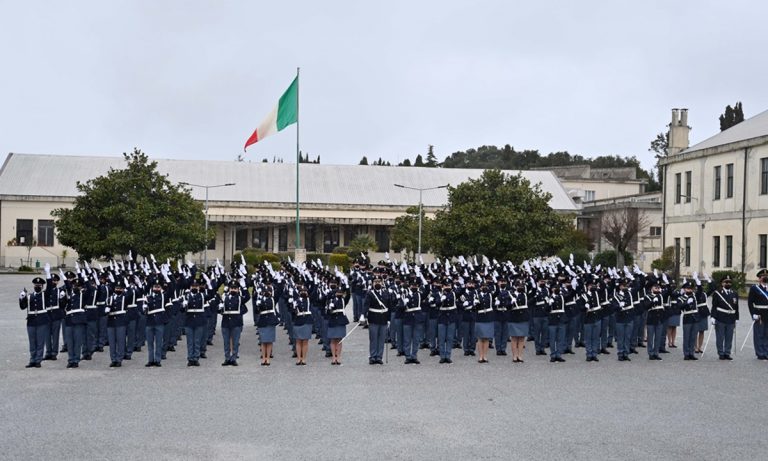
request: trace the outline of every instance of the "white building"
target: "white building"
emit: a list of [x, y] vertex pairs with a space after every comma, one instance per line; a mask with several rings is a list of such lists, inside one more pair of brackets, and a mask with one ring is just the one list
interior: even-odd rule
[[694, 271], [710, 273], [715, 270], [731, 269], [745, 272], [748, 280], [754, 280], [756, 269], [766, 267], [768, 255], [768, 110], [688, 148], [688, 139], [690, 128], [687, 124], [687, 109], [673, 109], [669, 137], [669, 156], [662, 159], [664, 186], [663, 223], [664, 230], [662, 245], [678, 247], [681, 257], [681, 273], [690, 273]]
[[[336, 246], [343, 246], [361, 232], [373, 236], [381, 251], [389, 250], [389, 230], [397, 217], [419, 202], [418, 191], [395, 187], [394, 183], [419, 188], [453, 185], [481, 176], [484, 170], [432, 168], [302, 164], [300, 171], [300, 244], [309, 252], [331, 252]], [[216, 230], [216, 239], [208, 249], [208, 257], [229, 260], [234, 252], [249, 247], [258, 247], [272, 252], [293, 251], [295, 247], [296, 197], [296, 164], [240, 163], [228, 161], [157, 160], [159, 172], [168, 174], [171, 181], [203, 185], [234, 184], [236, 185], [209, 189], [209, 221]], [[106, 174], [110, 168], [122, 169], [125, 164], [123, 157], [94, 157], [16, 154], [10, 153], [0, 171], [0, 266], [15, 267], [27, 260], [28, 248], [21, 242], [37, 241], [30, 254], [32, 262], [72, 265], [77, 256], [73, 250], [64, 247], [56, 240], [51, 210], [71, 206], [77, 194], [76, 184]], [[560, 213], [577, 213], [577, 208], [555, 175], [549, 171], [523, 171], [522, 175], [534, 185], [540, 183], [543, 190], [553, 195], [549, 205]], [[423, 192], [423, 203], [428, 216], [447, 204], [447, 189], [437, 189]], [[206, 198], [205, 189], [193, 187], [192, 196], [202, 201]], [[202, 253], [191, 257], [198, 261], [202, 260]], [[66, 259], [61, 253], [67, 249]]]

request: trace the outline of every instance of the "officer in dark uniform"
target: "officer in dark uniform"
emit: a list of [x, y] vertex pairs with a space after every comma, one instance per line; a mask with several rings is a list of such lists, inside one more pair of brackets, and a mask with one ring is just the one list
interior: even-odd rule
[[19, 301], [20, 309], [27, 311], [27, 330], [29, 343], [30, 359], [29, 363], [25, 368], [40, 368], [46, 341], [49, 335], [49, 326], [50, 322], [47, 310], [47, 300], [50, 295], [49, 290], [44, 290], [45, 280], [40, 277], [36, 277], [32, 280], [33, 286], [33, 291], [29, 294], [25, 287], [19, 296]]
[[650, 360], [662, 360], [659, 354], [661, 345], [663, 344], [665, 339], [664, 335], [665, 321], [666, 317], [665, 310], [667, 303], [665, 294], [662, 290], [658, 280], [654, 279], [651, 283], [652, 284], [651, 293], [646, 295], [645, 302], [647, 336], [647, 349]]
[[768, 360], [768, 269], [761, 269], [756, 275], [759, 282], [751, 287], [748, 296], [748, 307], [753, 320], [753, 342], [756, 355], [759, 360]]
[[367, 292], [365, 304], [367, 307], [367, 320], [369, 328], [369, 364], [373, 365], [378, 364], [384, 364], [382, 359], [389, 315], [389, 300], [387, 292], [383, 289], [382, 280], [377, 278], [373, 282], [373, 289]]
[[631, 340], [634, 330], [634, 322], [635, 316], [634, 309], [635, 305], [631, 293], [627, 287], [627, 281], [623, 279], [619, 281], [619, 285], [613, 296], [613, 308], [615, 315], [616, 325], [617, 355], [619, 361], [630, 361], [629, 357]]
[[172, 296], [172, 291], [168, 285], [164, 283], [158, 276], [153, 282], [147, 281], [152, 287], [150, 292], [146, 295], [146, 300], [144, 304], [144, 309], [146, 317], [146, 330], [145, 334], [147, 343], [148, 361], [145, 366], [148, 367], [160, 367], [163, 353], [164, 337], [164, 331], [167, 321], [167, 317], [171, 302]]
[[187, 347], [187, 367], [199, 366], [199, 361], [205, 341], [207, 332], [207, 325], [208, 315], [206, 311], [209, 301], [201, 290], [201, 286], [199, 280], [193, 279], [191, 283], [189, 291], [184, 293], [182, 304], [182, 310], [185, 314], [184, 324]]
[[110, 367], [121, 367], [126, 351], [127, 306], [130, 302], [126, 296], [126, 285], [122, 282], [117, 282], [113, 292], [104, 311], [107, 316], [107, 330], [111, 360]]
[[297, 360], [296, 365], [306, 365], [306, 359], [308, 351], [308, 345], [311, 338], [313, 321], [311, 312], [308, 292], [304, 286], [297, 286], [296, 289], [298, 296], [288, 298], [288, 304], [293, 310], [292, 314], [293, 318], [294, 336], [296, 343], [296, 350]]
[[681, 312], [683, 317], [683, 344], [684, 360], [699, 360], [694, 356], [696, 338], [698, 333], [698, 314], [699, 310], [694, 292], [693, 287], [690, 281], [686, 281], [682, 286], [682, 292], [677, 299], [677, 305]]
[[547, 281], [544, 277], [538, 280], [535, 295], [534, 305], [532, 310], [533, 318], [531, 323], [536, 355], [546, 355], [545, 346], [546, 346], [549, 327], [548, 318], [548, 309], [546, 308], [550, 299], [550, 291], [547, 285]]
[[455, 333], [455, 318], [458, 312], [457, 307], [456, 293], [453, 291], [451, 279], [446, 279], [443, 284], [443, 291], [440, 295], [439, 301], [438, 328], [438, 348], [440, 352], [440, 364], [448, 364], [452, 363], [451, 356], [453, 345], [453, 340]]
[[224, 351], [225, 359], [221, 366], [238, 366], [237, 359], [239, 355], [239, 342], [243, 326], [243, 317], [248, 311], [246, 304], [251, 299], [246, 287], [245, 281], [241, 279], [239, 282], [234, 280], [230, 282], [228, 291], [223, 296], [219, 311], [222, 315], [222, 322], [221, 326], [222, 336], [224, 343]]
[[460, 309], [461, 313], [460, 330], [460, 336], [465, 357], [466, 356], [475, 356], [475, 352], [477, 340], [475, 328], [476, 318], [475, 306], [479, 304], [479, 294], [476, 289], [475, 280], [470, 278], [466, 283], [466, 287], [460, 298]]
[[56, 274], [50, 275], [50, 267], [47, 263], [45, 270], [47, 277], [46, 285], [50, 287], [47, 307], [50, 321], [49, 336], [46, 342], [46, 352], [43, 360], [56, 360], [59, 349], [59, 341], [61, 334], [61, 328], [62, 322], [65, 316], [64, 310], [67, 300], [67, 293], [65, 288], [57, 286], [61, 278]]
[[550, 362], [557, 363], [566, 361], [562, 358], [562, 354], [565, 348], [565, 340], [568, 321], [566, 302], [567, 290], [556, 280], [552, 282], [551, 292], [545, 299], [544, 310], [548, 313], [547, 324], [549, 330], [548, 335], [550, 343]]
[[715, 326], [716, 340], [717, 348], [720, 360], [732, 360], [731, 353], [735, 325], [739, 318], [738, 294], [732, 288], [732, 278], [727, 274], [721, 281], [721, 289], [717, 290], [712, 297], [712, 321]]
[[428, 295], [425, 291], [421, 290], [417, 279], [413, 277], [410, 281], [410, 292], [400, 300], [400, 307], [403, 311], [403, 346], [406, 358], [404, 364], [420, 364], [417, 356], [421, 339], [424, 333], [424, 320], [426, 316], [423, 306], [426, 306], [426, 302]]
[[65, 306], [64, 335], [64, 340], [67, 347], [68, 357], [68, 361], [67, 368], [78, 368], [84, 350], [85, 338], [85, 331], [87, 323], [85, 309], [85, 303], [88, 295], [87, 291], [87, 287], [81, 280], [76, 280], [71, 283], [70, 296], [69, 301]]
[[591, 362], [595, 362], [599, 361], [597, 355], [599, 351], [602, 314], [602, 304], [603, 300], [601, 299], [594, 281], [590, 278], [587, 283], [587, 291], [581, 297], [579, 301], [584, 314], [583, 322], [584, 324], [584, 339], [586, 351], [586, 361]]
[[272, 355], [272, 347], [276, 337], [276, 327], [280, 321], [278, 315], [278, 307], [273, 296], [273, 290], [271, 285], [267, 285], [261, 292], [261, 296], [257, 300], [254, 310], [259, 312], [257, 324], [261, 346], [261, 366], [270, 366], [270, 359]]

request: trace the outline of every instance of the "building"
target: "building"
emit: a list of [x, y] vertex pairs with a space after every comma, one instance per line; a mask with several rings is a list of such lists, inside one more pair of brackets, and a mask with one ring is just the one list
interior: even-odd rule
[[[377, 166], [301, 164], [300, 173], [300, 244], [309, 252], [330, 252], [336, 247], [345, 245], [355, 236], [362, 233], [372, 235], [381, 251], [389, 250], [389, 230], [397, 217], [419, 202], [419, 191], [397, 188], [394, 184], [420, 188], [458, 184], [472, 178], [479, 178], [484, 170]], [[218, 258], [225, 262], [236, 252], [247, 247], [257, 247], [272, 252], [293, 251], [295, 247], [296, 197], [296, 165], [272, 163], [241, 163], [224, 161], [157, 160], [159, 172], [168, 174], [171, 181], [210, 186], [231, 183], [235, 186], [208, 189], [208, 218], [217, 235], [207, 251], [208, 259]], [[72, 265], [77, 256], [75, 252], [59, 244], [55, 236], [55, 224], [50, 214], [53, 209], [71, 206], [77, 194], [76, 184], [106, 174], [110, 168], [123, 168], [123, 157], [93, 157], [19, 154], [11, 153], [6, 157], [0, 175], [0, 265], [16, 267], [29, 258], [26, 242], [37, 241], [30, 254], [32, 262]], [[548, 171], [522, 171], [523, 176], [552, 195], [550, 206], [563, 213], [576, 213], [577, 208], [555, 175]], [[423, 204], [428, 216], [447, 204], [447, 189], [437, 189], [423, 192]], [[191, 193], [197, 200], [206, 200], [206, 189], [194, 186]], [[197, 261], [202, 261], [202, 254], [190, 256]]]
[[638, 233], [630, 242], [628, 250], [633, 256], [634, 261], [644, 271], [650, 271], [653, 260], [661, 257], [662, 249], [662, 192], [650, 192], [652, 193], [639, 194], [592, 201], [584, 204], [581, 213], [577, 219], [577, 228], [585, 232], [595, 246], [594, 251], [598, 252], [614, 249], [603, 237], [603, 228], [606, 216], [615, 214], [623, 219], [644, 223]]
[[681, 273], [706, 272], [728, 269], [744, 272], [748, 280], [754, 280], [757, 269], [766, 267], [768, 256], [768, 110], [759, 114], [690, 147], [688, 143], [689, 131], [686, 109], [673, 109], [670, 127], [668, 156], [659, 160], [663, 170], [664, 185], [662, 246], [675, 246], [680, 253]]
[[552, 171], [559, 179], [570, 195], [577, 203], [631, 196], [644, 193], [647, 179], [638, 179], [636, 169], [631, 167], [615, 168], [593, 168], [589, 165], [570, 165], [568, 166], [542, 167], [536, 169]]

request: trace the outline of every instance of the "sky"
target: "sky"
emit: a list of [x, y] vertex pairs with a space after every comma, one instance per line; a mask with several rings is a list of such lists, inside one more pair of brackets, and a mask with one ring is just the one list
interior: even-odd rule
[[[688, 108], [692, 145], [719, 132], [718, 117], [727, 105], [742, 101], [746, 118], [768, 109], [765, 19], [768, 15], [768, 3], [752, 1], [516, 1], [235, 1], [0, 1], [0, 156], [9, 152], [72, 155], [118, 155], [138, 147], [154, 158], [236, 160], [251, 133], [271, 110], [300, 67], [300, 142], [302, 151], [326, 164], [355, 164], [364, 156], [396, 162], [425, 153], [432, 144], [439, 161], [454, 152], [484, 145], [511, 145], [517, 149], [537, 149], [543, 154], [562, 150], [588, 157], [610, 155], [637, 156], [647, 169], [653, 162], [648, 143], [671, 121], [671, 108]], [[280, 158], [292, 163], [296, 156], [296, 130], [293, 126], [248, 148], [245, 161]]]

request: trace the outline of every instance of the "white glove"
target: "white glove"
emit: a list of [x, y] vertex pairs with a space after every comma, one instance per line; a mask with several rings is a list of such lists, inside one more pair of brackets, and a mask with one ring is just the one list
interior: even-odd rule
[[26, 289], [24, 289], [20, 292], [19, 299], [23, 299], [27, 296], [27, 292]]
[[246, 288], [246, 284], [244, 279], [240, 279], [239, 282], [240, 287], [242, 288]]
[[46, 263], [44, 266], [44, 270], [46, 275], [46, 279], [50, 278], [51, 274], [51, 267], [49, 263]]
[[738, 324], [739, 322], [739, 320], [735, 320], [735, 324]]
[[716, 320], [713, 316], [711, 319], [711, 324], [714, 325], [716, 324]]
[[753, 314], [752, 317], [754, 321], [756, 321], [760, 318], [759, 315], [755, 314]]
[[441, 301], [445, 301], [446, 300], [446, 296], [444, 295], [443, 295], [440, 297]]
[[464, 307], [468, 307], [470, 305], [469, 301], [465, 301], [463, 304]]
[[185, 299], [182, 303], [183, 308], [184, 307], [187, 307], [188, 305], [188, 301], [186, 300]]
[[109, 307], [105, 307], [104, 311], [105, 313], [109, 313], [110, 312], [110, 308]]
[[500, 304], [501, 304], [499, 300], [497, 299], [494, 303], [495, 306], [500, 306]]
[[585, 304], [585, 308], [588, 309], [592, 308], [591, 307], [590, 304]]
[[66, 293], [65, 291], [61, 291], [59, 294], [59, 299], [62, 299], [66, 297]]

